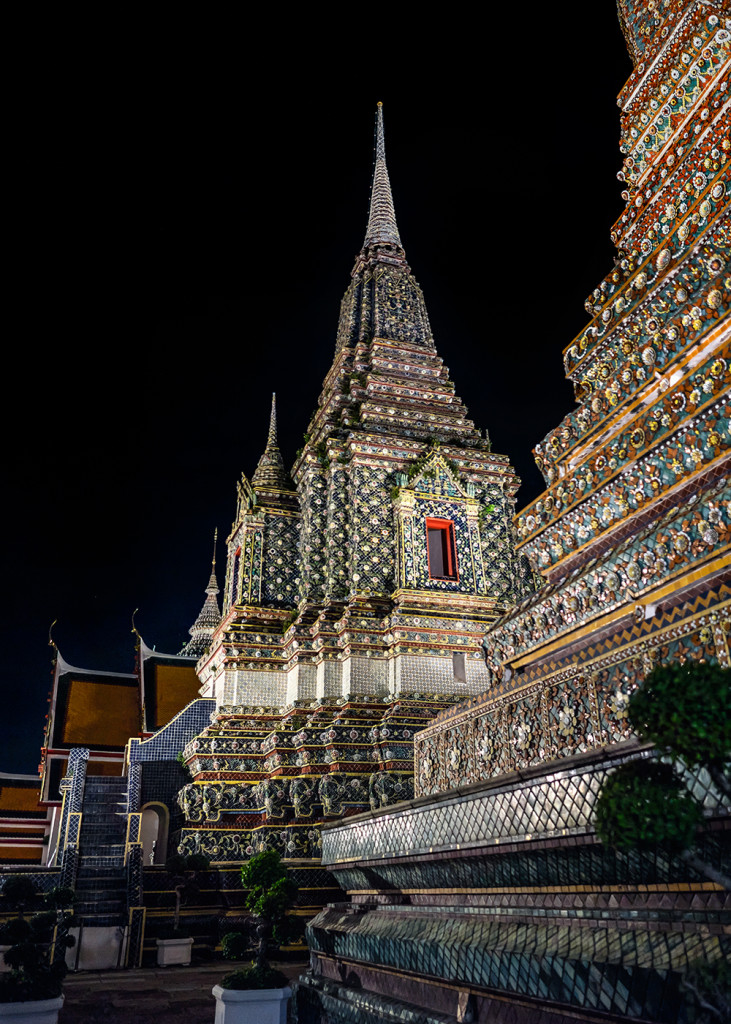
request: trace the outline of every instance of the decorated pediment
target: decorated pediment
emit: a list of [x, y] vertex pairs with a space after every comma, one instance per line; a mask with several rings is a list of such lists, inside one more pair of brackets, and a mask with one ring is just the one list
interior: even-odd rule
[[475, 488], [470, 482], [463, 483], [454, 464], [440, 453], [437, 449], [433, 449], [415, 463], [408, 473], [396, 473], [396, 482], [399, 488], [411, 490], [420, 497], [438, 497], [464, 500], [475, 497]]

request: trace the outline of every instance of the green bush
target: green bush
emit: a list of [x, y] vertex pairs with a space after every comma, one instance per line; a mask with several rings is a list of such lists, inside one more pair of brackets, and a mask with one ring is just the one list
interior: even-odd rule
[[694, 846], [696, 830], [703, 820], [702, 811], [671, 765], [643, 759], [626, 763], [608, 776], [602, 788], [595, 810], [595, 828], [603, 842], [620, 850], [644, 849], [660, 845], [669, 852], [680, 852]]
[[227, 933], [223, 936], [221, 941], [223, 958], [231, 960], [242, 960], [249, 952], [251, 945], [247, 936], [241, 932], [236, 931]]
[[682, 758], [689, 767], [719, 765], [731, 760], [731, 670], [703, 662], [688, 661], [667, 663], [653, 669], [631, 697], [628, 712], [630, 720], [638, 735]]
[[256, 915], [274, 923], [283, 916], [291, 903], [296, 896], [297, 888], [294, 882], [288, 877], [278, 878], [267, 890], [258, 886], [251, 890], [246, 905]]
[[272, 968], [268, 965], [262, 966], [253, 963], [248, 967], [237, 970], [226, 975], [221, 981], [221, 986], [225, 989], [241, 990], [268, 989], [284, 988], [288, 986], [289, 982], [287, 978], [282, 972]]
[[248, 890], [245, 899], [246, 908], [256, 915], [260, 922], [257, 931], [259, 942], [257, 957], [257, 964], [261, 970], [266, 966], [265, 953], [270, 936], [277, 944], [287, 941], [285, 927], [286, 913], [297, 895], [297, 886], [289, 875], [278, 853], [272, 850], [264, 850], [244, 863], [241, 870], [242, 886]]
[[731, 963], [723, 957], [712, 962], [698, 961], [691, 963], [680, 985], [691, 996], [687, 1001], [688, 1020], [696, 1024], [714, 1024], [731, 1020]]
[[242, 885], [249, 890], [245, 899], [245, 904], [248, 910], [274, 925], [282, 919], [297, 895], [297, 886], [291, 878], [282, 862], [279, 854], [273, 850], [266, 850], [254, 856], [241, 867]]
[[55, 998], [61, 995], [63, 979], [66, 973], [66, 964], [61, 960], [51, 964], [42, 965], [30, 973], [21, 969], [13, 970], [9, 973], [0, 975], [0, 1003], [22, 1002]]
[[[0, 976], [0, 1002], [20, 1002], [53, 998], [61, 995], [63, 978], [66, 973], [65, 952], [75, 941], [67, 932], [73, 916], [64, 910], [74, 902], [74, 890], [58, 887], [48, 893], [44, 901], [53, 909], [26, 919], [23, 912], [30, 899], [35, 897], [35, 887], [31, 880], [22, 876], [14, 876], [7, 880], [3, 888], [3, 897], [17, 908], [18, 916], [4, 925], [2, 930], [12, 944], [5, 954], [5, 963], [11, 968], [10, 972]], [[55, 945], [50, 944], [55, 930]]]
[[23, 911], [27, 905], [33, 902], [36, 896], [36, 886], [32, 879], [24, 875], [14, 874], [6, 878], [2, 888], [3, 901], [13, 909]]
[[72, 887], [68, 887], [58, 886], [51, 889], [44, 897], [44, 904], [53, 910], [65, 909], [72, 906], [75, 900], [75, 893]]
[[18, 917], [9, 920], [0, 925], [0, 945], [15, 945], [25, 941], [31, 936], [31, 925], [29, 921]]

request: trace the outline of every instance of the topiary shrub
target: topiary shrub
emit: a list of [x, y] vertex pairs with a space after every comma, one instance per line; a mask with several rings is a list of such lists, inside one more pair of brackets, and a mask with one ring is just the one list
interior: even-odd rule
[[731, 759], [731, 670], [718, 665], [688, 660], [682, 663], [672, 662], [654, 668], [631, 697], [628, 710], [630, 721], [638, 735], [683, 760], [688, 767], [706, 767], [719, 790], [727, 796], [731, 795], [731, 781], [726, 771], [726, 765]]
[[223, 958], [230, 960], [239, 960], [244, 959], [250, 950], [251, 944], [247, 936], [244, 933], [237, 931], [226, 933], [222, 938], [221, 942]]
[[271, 967], [267, 964], [263, 966], [253, 963], [251, 966], [234, 971], [224, 976], [220, 983], [223, 988], [237, 990], [274, 989], [287, 987], [289, 983], [288, 979], [282, 972]]
[[643, 759], [628, 762], [609, 775], [604, 783], [595, 807], [594, 822], [597, 833], [603, 842], [623, 851], [661, 847], [669, 853], [678, 855], [700, 873], [731, 891], [731, 878], [693, 853], [697, 829], [703, 820], [702, 808], [687, 789], [682, 779], [671, 765], [651, 760]]
[[174, 916], [172, 925], [165, 925], [160, 931], [159, 938], [166, 939], [188, 937], [187, 930], [181, 927], [180, 922], [181, 905], [200, 890], [198, 875], [202, 872], [208, 870], [210, 866], [209, 860], [202, 854], [181, 855], [176, 854], [168, 858], [164, 866], [170, 878], [174, 899]]
[[25, 875], [16, 874], [7, 877], [2, 887], [2, 901], [8, 908], [17, 912], [22, 917], [26, 909], [36, 901], [36, 886], [32, 879]]
[[[731, 758], [731, 670], [712, 664], [690, 660], [663, 664], [653, 669], [630, 699], [627, 716], [639, 738], [651, 742], [689, 768], [706, 767], [721, 794], [731, 797], [731, 779], [726, 769]], [[701, 873], [730, 890], [731, 879], [693, 853], [697, 828], [703, 820], [702, 808], [673, 767], [656, 761], [641, 760], [627, 763], [610, 775], [604, 784], [595, 808], [595, 827], [603, 841], [623, 851], [661, 845], [669, 852], [679, 855]]]
[[703, 819], [701, 810], [671, 765], [645, 759], [624, 764], [609, 776], [603, 786], [595, 809], [595, 828], [603, 842], [623, 851], [662, 846], [670, 852], [680, 852], [694, 845], [696, 829]]
[[31, 936], [31, 927], [30, 922], [22, 918], [18, 917], [0, 924], [0, 945], [8, 945], [12, 946], [25, 941]]
[[283, 924], [287, 911], [295, 900], [297, 893], [297, 886], [289, 875], [278, 853], [273, 850], [265, 850], [255, 855], [243, 864], [241, 871], [242, 885], [248, 890], [245, 900], [246, 907], [259, 918], [257, 930], [259, 940], [257, 963], [262, 968], [267, 964], [266, 957], [267, 940], [271, 937], [278, 943], [286, 941]]
[[726, 959], [721, 958], [712, 962], [698, 961], [691, 963], [681, 982], [681, 989], [691, 996], [687, 1003], [688, 1020], [696, 1024], [714, 1024], [731, 1021], [731, 963]]
[[73, 905], [74, 895], [73, 889], [57, 887], [44, 897], [45, 905], [52, 909], [25, 919], [24, 909], [35, 895], [35, 887], [29, 879], [16, 876], [7, 880], [3, 888], [3, 899], [15, 903], [19, 915], [3, 925], [3, 934], [10, 937], [11, 947], [5, 954], [5, 962], [12, 970], [0, 977], [0, 1003], [21, 1002], [54, 998], [61, 994], [63, 979], [66, 973], [65, 952], [76, 941], [67, 933], [74, 917], [69, 909]]

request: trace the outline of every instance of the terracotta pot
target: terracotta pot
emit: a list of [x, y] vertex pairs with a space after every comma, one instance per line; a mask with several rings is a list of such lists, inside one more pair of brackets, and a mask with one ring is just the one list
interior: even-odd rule
[[216, 1008], [214, 1024], [286, 1024], [288, 1001], [291, 995], [291, 988], [236, 990], [223, 988], [217, 984], [212, 990], [216, 1000]]

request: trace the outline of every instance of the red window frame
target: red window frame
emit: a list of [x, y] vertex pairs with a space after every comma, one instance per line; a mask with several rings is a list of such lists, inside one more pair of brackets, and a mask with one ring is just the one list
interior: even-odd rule
[[[454, 522], [450, 520], [433, 518], [426, 518], [426, 538], [427, 556], [430, 579], [437, 579], [455, 581], [459, 581], [454, 529]], [[446, 553], [447, 567], [447, 575], [438, 575], [432, 572], [429, 548], [429, 530], [437, 530], [443, 533], [445, 540], [443, 547]]]

